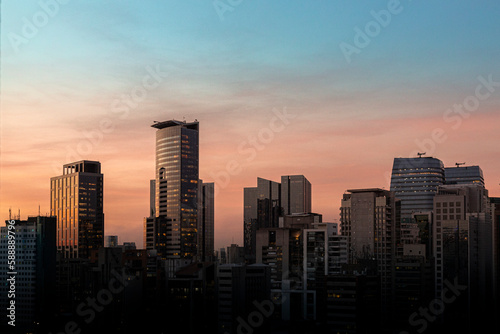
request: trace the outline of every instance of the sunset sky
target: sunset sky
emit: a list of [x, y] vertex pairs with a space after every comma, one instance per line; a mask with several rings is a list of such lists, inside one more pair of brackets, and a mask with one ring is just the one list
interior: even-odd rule
[[62, 173], [62, 164], [84, 159], [101, 161], [104, 178], [105, 235], [119, 235], [119, 242], [134, 241], [142, 248], [142, 219], [149, 214], [149, 180], [154, 178], [154, 122], [172, 119], [200, 122], [200, 178], [206, 182], [216, 181], [215, 227], [216, 249], [243, 241], [243, 187], [256, 186], [257, 176], [280, 182], [280, 175], [304, 174], [312, 184], [313, 211], [322, 214], [324, 222], [337, 220], [341, 197], [346, 189], [373, 187], [389, 188], [393, 157], [408, 157], [422, 151], [453, 167], [457, 161], [482, 167], [490, 196], [500, 196], [500, 1], [486, 1], [354, 1], [264, 0], [94, 1], [60, 0], [24, 1], [4, 0], [1, 4], [1, 123], [0, 220], [7, 220], [10, 207], [16, 215], [20, 208], [22, 220], [31, 215], [49, 213], [50, 178]]

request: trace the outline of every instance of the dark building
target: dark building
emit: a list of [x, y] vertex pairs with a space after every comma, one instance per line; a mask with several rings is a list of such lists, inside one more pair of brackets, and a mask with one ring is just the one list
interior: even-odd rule
[[337, 275], [329, 275], [327, 278], [327, 332], [332, 333], [354, 334], [355, 333], [381, 333], [382, 326], [381, 321], [380, 296], [380, 280], [378, 276], [367, 274], [361, 267], [355, 266], [345, 267], [343, 274]]
[[[3, 332], [7, 332], [14, 328], [21, 332], [45, 331], [49, 329], [55, 316], [56, 306], [54, 296], [56, 272], [56, 248], [57, 217], [31, 216], [25, 221], [18, 219], [6, 221], [6, 226], [0, 228], [0, 277], [2, 284], [0, 284], [0, 314], [3, 320], [0, 326]], [[11, 305], [11, 301], [15, 301], [15, 327], [7, 326], [7, 322], [11, 320], [7, 316], [11, 313], [7, 308]], [[14, 262], [10, 261], [8, 253], [14, 249]], [[9, 239], [9, 234], [16, 237]], [[10, 282], [14, 283], [12, 291]], [[12, 277], [15, 281], [9, 281]]]
[[200, 261], [215, 261], [214, 250], [214, 230], [215, 226], [214, 221], [214, 206], [215, 186], [214, 182], [206, 183], [201, 180], [199, 182], [199, 191], [198, 198], [199, 202], [198, 209], [198, 224], [197, 259]]
[[275, 309], [276, 301], [271, 297], [270, 275], [269, 266], [260, 264], [244, 265], [229, 264], [218, 266], [216, 277], [217, 309], [218, 328], [217, 332], [221, 334], [230, 333], [264, 333], [268, 328], [268, 322], [272, 317]]
[[188, 333], [215, 333], [217, 326], [217, 306], [215, 296], [215, 264], [212, 262], [194, 262], [176, 271], [173, 277], [167, 279], [167, 292], [166, 296], [167, 304], [167, 308], [162, 322], [173, 324], [181, 324], [185, 325], [183, 332]]
[[244, 188], [244, 243], [246, 259], [248, 263], [255, 263], [256, 249], [256, 233], [259, 228], [272, 227], [278, 227], [280, 217], [282, 213], [281, 202], [281, 187], [279, 183], [264, 179], [258, 177], [257, 182], [257, 187], [252, 187]]
[[293, 214], [311, 213], [311, 183], [302, 175], [288, 175], [281, 177], [281, 183], [268, 180], [261, 178], [257, 178], [257, 187], [250, 187], [244, 188], [244, 240], [245, 254], [247, 263], [255, 263], [256, 253], [256, 233], [259, 228], [275, 228], [279, 227], [280, 217]]
[[340, 219], [342, 236], [347, 237], [348, 260], [349, 264], [364, 266], [368, 274], [376, 273], [380, 278], [381, 290], [381, 306], [383, 319], [386, 323], [392, 307], [391, 298], [394, 286], [393, 278], [396, 259], [399, 254], [400, 247], [400, 201], [395, 196], [394, 192], [375, 188], [373, 189], [363, 189], [349, 190], [344, 194], [341, 204], [341, 215]]

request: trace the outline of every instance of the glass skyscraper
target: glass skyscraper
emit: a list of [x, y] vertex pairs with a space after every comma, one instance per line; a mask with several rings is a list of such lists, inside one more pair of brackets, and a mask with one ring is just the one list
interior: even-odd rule
[[162, 122], [157, 122], [151, 126], [157, 129], [156, 134], [155, 196], [155, 215], [169, 218], [166, 232], [166, 257], [172, 259], [193, 258], [197, 252], [198, 214], [199, 159], [199, 125], [197, 121], [189, 123], [173, 120]]
[[432, 157], [419, 157], [415, 158], [394, 158], [391, 180], [390, 190], [394, 192], [397, 198], [401, 200], [401, 218], [411, 218], [412, 213], [417, 212], [424, 212], [433, 210], [433, 198], [437, 190], [438, 186], [443, 185], [445, 181], [444, 163], [440, 160]]
[[457, 167], [445, 167], [445, 176], [446, 184], [478, 184], [484, 187], [485, 185], [483, 173], [482, 169], [478, 166], [461, 166], [460, 168], [457, 163]]
[[281, 201], [284, 215], [288, 215], [296, 213], [311, 213], [311, 183], [302, 175], [288, 175], [281, 177]]
[[51, 216], [57, 216], [57, 250], [62, 253], [65, 258], [90, 258], [91, 250], [96, 250], [104, 245], [104, 224], [103, 201], [103, 176], [100, 162], [84, 160], [63, 165], [63, 175], [51, 178], [51, 197], [50, 204]]

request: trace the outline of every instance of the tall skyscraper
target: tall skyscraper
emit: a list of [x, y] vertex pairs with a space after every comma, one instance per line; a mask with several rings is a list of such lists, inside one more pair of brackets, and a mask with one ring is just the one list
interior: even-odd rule
[[279, 221], [281, 214], [281, 188], [279, 183], [261, 178], [257, 178], [257, 187], [252, 187], [244, 188], [244, 239], [245, 255], [249, 263], [254, 263], [256, 254], [256, 232], [259, 228], [270, 227], [278, 227]]
[[199, 125], [197, 121], [189, 123], [173, 120], [155, 123], [151, 126], [156, 129], [155, 201], [155, 213], [157, 217], [161, 216], [166, 217], [168, 226], [165, 232], [167, 238], [166, 247], [166, 257], [170, 259], [191, 259], [197, 254], [198, 227], [198, 198], [199, 176]]
[[433, 197], [437, 191], [437, 187], [444, 184], [445, 178], [444, 166], [441, 160], [431, 157], [419, 157], [415, 158], [395, 158], [393, 165], [390, 188], [401, 201], [401, 218], [411, 218], [411, 214], [415, 212], [422, 212], [431, 211], [433, 207]]
[[209, 261], [214, 259], [214, 204], [215, 186], [214, 182], [206, 183], [201, 180], [199, 182], [199, 193], [198, 198], [199, 202], [198, 209], [198, 249], [197, 256], [200, 261]]
[[104, 246], [104, 224], [103, 201], [103, 176], [100, 162], [84, 160], [63, 165], [63, 175], [51, 178], [51, 195], [50, 208], [52, 216], [57, 216], [57, 243], [58, 251], [62, 253], [65, 258], [90, 258], [90, 252]]
[[392, 282], [393, 270], [400, 242], [400, 202], [393, 192], [376, 188], [374, 189], [363, 189], [349, 190], [345, 193], [341, 202], [340, 214], [341, 234], [347, 237], [348, 258], [349, 264], [359, 264], [366, 267], [370, 271], [380, 276], [382, 308], [387, 312], [383, 314], [388, 314], [393, 286]]
[[484, 178], [482, 169], [478, 166], [461, 166], [457, 163], [457, 167], [445, 167], [445, 184], [477, 184], [485, 186]]
[[261, 178], [257, 178], [257, 187], [248, 187], [244, 188], [244, 240], [245, 256], [248, 263], [254, 263], [256, 258], [256, 231], [261, 228], [275, 228], [279, 227], [280, 217], [287, 215], [307, 213], [311, 213], [311, 183], [302, 175], [289, 175], [281, 177], [281, 183]]
[[435, 289], [436, 297], [441, 296], [442, 292], [447, 290], [450, 283], [459, 284], [466, 287], [466, 291], [462, 291], [462, 296], [461, 300], [467, 303], [462, 309], [463, 313], [459, 316], [470, 316], [476, 319], [490, 313], [495, 307], [494, 291], [496, 291], [496, 284], [494, 270], [494, 233], [492, 205], [488, 196], [488, 190], [479, 184], [462, 185], [461, 184], [440, 186], [434, 200], [434, 212], [433, 245], [435, 257]]
[[311, 213], [311, 183], [302, 175], [289, 175], [281, 177], [281, 201], [284, 215], [288, 215], [296, 213]]

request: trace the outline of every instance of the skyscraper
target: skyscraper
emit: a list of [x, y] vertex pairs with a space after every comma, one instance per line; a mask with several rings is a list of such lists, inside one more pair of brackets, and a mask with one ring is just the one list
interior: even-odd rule
[[411, 214], [415, 212], [424, 212], [432, 210], [433, 206], [433, 197], [437, 191], [437, 187], [444, 184], [445, 178], [444, 166], [441, 160], [431, 157], [420, 157], [416, 158], [395, 158], [393, 165], [390, 188], [401, 201], [401, 218], [411, 218]]
[[283, 209], [283, 214], [288, 215], [296, 213], [311, 213], [311, 183], [302, 175], [289, 175], [281, 177], [281, 202]]
[[457, 167], [445, 167], [445, 184], [478, 184], [484, 187], [485, 185], [483, 173], [482, 169], [478, 166], [461, 166], [457, 163]]
[[157, 122], [151, 126], [156, 129], [155, 201], [155, 215], [166, 217], [168, 221], [168, 227], [166, 233], [167, 240], [166, 247], [166, 257], [170, 259], [191, 259], [197, 254], [198, 227], [198, 204], [199, 170], [199, 125], [197, 121], [189, 123], [173, 120]]
[[467, 298], [460, 298], [468, 303], [461, 311], [466, 315], [477, 320], [487, 314], [498, 314], [493, 312], [496, 301], [494, 295], [496, 288], [494, 269], [494, 220], [491, 202], [488, 196], [488, 191], [481, 184], [457, 185], [440, 186], [434, 200], [434, 210], [433, 247], [436, 260], [435, 265], [435, 293], [437, 297], [447, 290], [450, 282], [458, 283], [466, 287], [466, 291], [461, 294]]
[[199, 182], [199, 193], [198, 198], [199, 202], [198, 211], [198, 259], [202, 261], [208, 261], [214, 258], [214, 194], [215, 186], [214, 182], [206, 183], [201, 180]]
[[381, 287], [381, 300], [383, 309], [387, 311], [390, 306], [389, 301], [393, 289], [392, 278], [393, 270], [400, 242], [400, 202], [392, 191], [374, 188], [376, 189], [363, 189], [349, 190], [345, 193], [341, 202], [340, 214], [341, 234], [347, 237], [348, 259], [349, 264], [358, 264], [363, 266], [380, 277]]
[[51, 195], [50, 208], [52, 216], [57, 216], [57, 243], [58, 251], [62, 253], [65, 258], [90, 258], [91, 250], [96, 250], [104, 245], [104, 224], [103, 201], [103, 176], [100, 162], [84, 160], [63, 165], [63, 175], [51, 178]]
[[259, 228], [270, 227], [278, 227], [279, 221], [281, 214], [281, 192], [280, 183], [261, 178], [257, 178], [257, 187], [252, 187], [244, 188], [244, 240], [245, 254], [246, 258], [249, 263], [254, 263], [256, 254], [256, 232]]

